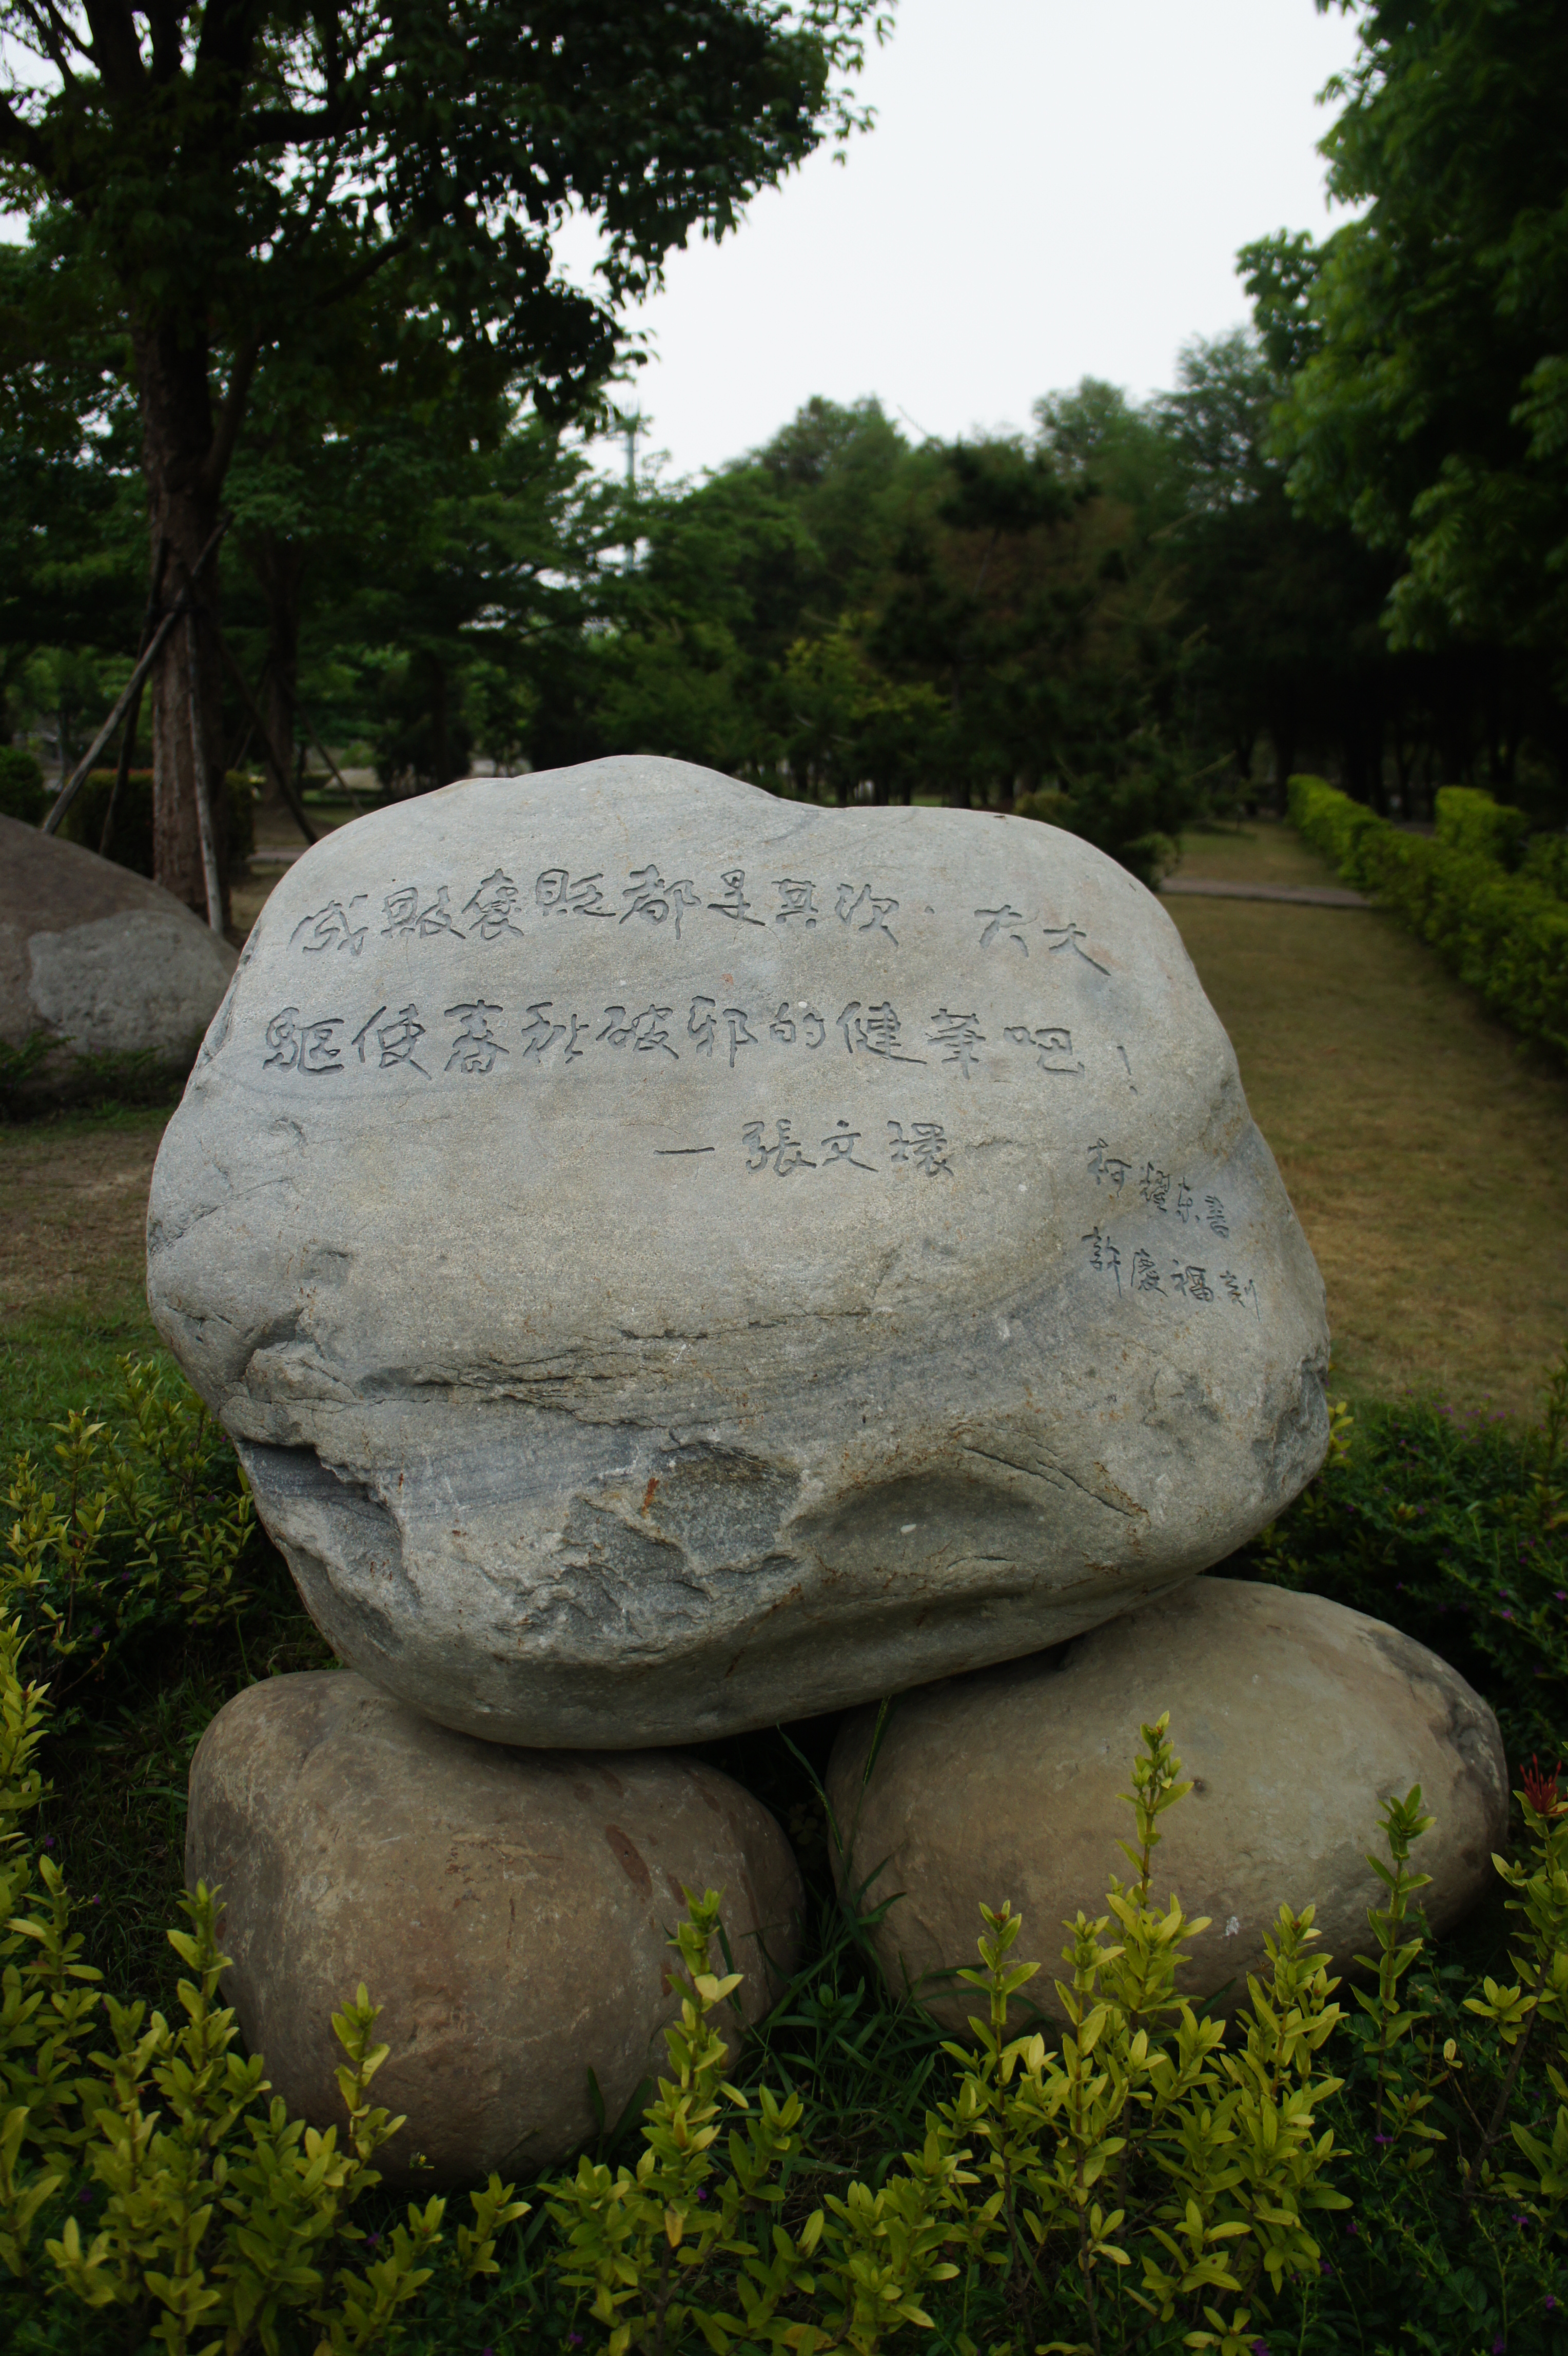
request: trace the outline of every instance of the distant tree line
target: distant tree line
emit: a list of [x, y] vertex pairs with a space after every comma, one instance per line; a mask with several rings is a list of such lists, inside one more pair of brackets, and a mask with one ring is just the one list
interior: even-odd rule
[[[1549, 824], [1568, 814], [1568, 22], [1547, 0], [1485, 11], [1451, 0], [1360, 7], [1361, 52], [1325, 146], [1331, 188], [1363, 209], [1322, 242], [1280, 234], [1243, 252], [1252, 325], [1185, 352], [1173, 390], [1140, 404], [1097, 380], [1042, 398], [1025, 434], [912, 444], [875, 402], [811, 402], [765, 446], [691, 485], [626, 479], [602, 457], [628, 374], [624, 305], [689, 222], [724, 220], [831, 125], [827, 75], [869, 11], [850, 5], [811, 60], [766, 49], [766, 20], [735, 0], [689, 0], [637, 86], [679, 117], [682, 81], [716, 26], [744, 30], [755, 83], [736, 97], [710, 81], [692, 152], [660, 191], [625, 194], [607, 150], [629, 101], [623, 66], [584, 33], [571, 138], [529, 240], [496, 225], [443, 232], [424, 197], [368, 229], [337, 181], [342, 272], [317, 253], [302, 326], [257, 315], [242, 351], [239, 248], [206, 254], [234, 315], [214, 310], [205, 366], [242, 369], [242, 418], [223, 450], [220, 487], [179, 527], [184, 554], [222, 506], [222, 663], [203, 671], [214, 755], [317, 764], [320, 743], [364, 746], [391, 794], [444, 784], [475, 761], [548, 766], [623, 748], [673, 754], [813, 798], [1017, 806], [1071, 827], [1149, 874], [1194, 811], [1282, 796], [1292, 771], [1311, 766], [1380, 810], [1423, 819], [1440, 783], [1489, 784]], [[178, 460], [150, 454], [145, 253], [117, 246], [48, 160], [32, 165], [29, 241], [0, 251], [0, 736], [43, 737], [68, 765], [131, 664]], [[539, 273], [574, 172], [621, 241], [604, 300], [586, 307]], [[311, 154], [315, 118], [272, 123], [257, 53], [258, 180], [241, 230], [257, 240], [287, 137]], [[104, 137], [95, 201], [134, 177], [134, 145]], [[700, 195], [699, 150], [730, 158], [719, 195]], [[482, 132], [518, 175], [496, 95]], [[328, 11], [312, 53], [331, 105]], [[381, 21], [392, 50], [413, 35], [392, 5]], [[448, 135], [434, 114], [420, 131], [437, 158]]]

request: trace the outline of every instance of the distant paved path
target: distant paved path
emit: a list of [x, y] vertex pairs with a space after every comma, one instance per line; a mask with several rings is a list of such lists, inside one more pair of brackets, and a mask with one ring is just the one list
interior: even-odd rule
[[1161, 894], [1271, 901], [1325, 906], [1368, 908], [1372, 905], [1365, 896], [1348, 887], [1275, 884], [1260, 882], [1239, 882], [1196, 876], [1167, 876], [1160, 885]]

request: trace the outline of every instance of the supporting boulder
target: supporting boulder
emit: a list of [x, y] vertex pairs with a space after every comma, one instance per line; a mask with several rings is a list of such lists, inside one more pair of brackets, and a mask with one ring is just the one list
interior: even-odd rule
[[840, 1731], [827, 1785], [843, 1846], [834, 1868], [867, 1908], [894, 1900], [870, 1934], [888, 1981], [916, 1993], [946, 2025], [961, 2029], [980, 1999], [950, 1976], [974, 1962], [980, 1904], [1010, 1901], [1026, 1920], [1020, 1952], [1045, 1963], [1026, 1996], [1053, 2012], [1065, 1931], [1079, 1911], [1098, 1918], [1112, 1878], [1133, 1871], [1117, 1841], [1133, 1837], [1131, 1771], [1143, 1727], [1165, 1714], [1190, 1794], [1163, 1816], [1150, 1895], [1162, 1904], [1175, 1890], [1190, 1917], [1209, 1916], [1177, 1985], [1191, 2000], [1245, 2001], [1247, 1974], [1265, 1968], [1264, 1941], [1283, 1903], [1315, 1906], [1320, 1950], [1342, 1974], [1370, 1944], [1367, 1912], [1384, 1898], [1367, 1853], [1387, 1854], [1378, 1821], [1386, 1798], [1418, 1784], [1434, 1824], [1413, 1860], [1433, 1880], [1419, 1901], [1434, 1931], [1451, 1928], [1487, 1890], [1507, 1827], [1508, 1776], [1495, 1716], [1463, 1678], [1433, 1653], [1389, 1626], [1322, 1598], [1229, 1580], [1200, 1579], [1051, 1653], [909, 1692], [897, 1698], [874, 1756], [875, 1711], [857, 1712]]
[[797, 1958], [802, 1897], [798, 1870], [783, 1834], [761, 1804], [709, 1765], [673, 1752], [606, 1756], [513, 1751], [449, 1732], [347, 1673], [319, 1672], [273, 1678], [237, 1696], [209, 1727], [191, 1766], [187, 1881], [220, 1885], [226, 1997], [289, 2109], [319, 2127], [344, 2121], [331, 2013], [363, 1983], [382, 2009], [376, 2035], [392, 2048], [373, 2096], [409, 2122], [377, 2162], [392, 2181], [407, 2180], [423, 2154], [422, 2183], [481, 2180], [490, 2169], [531, 2172], [564, 2158], [599, 2130], [594, 2087], [609, 2126], [668, 2060], [660, 2032], [677, 2011], [667, 1937], [685, 1911], [684, 1891], [722, 1890], [724, 1935], [744, 1980], [735, 2000], [748, 2023], [765, 2011]]

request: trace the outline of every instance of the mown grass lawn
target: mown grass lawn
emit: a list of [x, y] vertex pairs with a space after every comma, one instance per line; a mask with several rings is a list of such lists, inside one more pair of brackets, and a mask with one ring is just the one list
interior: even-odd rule
[[145, 1299], [145, 1226], [148, 1183], [169, 1108], [136, 1108], [0, 1127], [0, 1458], [46, 1443], [46, 1427], [70, 1404], [88, 1406], [112, 1390], [117, 1359], [158, 1346]]

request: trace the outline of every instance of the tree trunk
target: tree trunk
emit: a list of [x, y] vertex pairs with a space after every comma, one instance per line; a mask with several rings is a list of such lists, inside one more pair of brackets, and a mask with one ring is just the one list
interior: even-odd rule
[[[181, 343], [173, 327], [136, 333], [134, 341], [151, 543], [168, 539], [166, 600], [184, 590], [218, 520], [220, 487], [209, 482], [213, 424], [205, 346]], [[191, 716], [193, 697], [200, 697], [201, 735], [210, 762], [222, 756], [222, 679], [217, 636], [217, 562], [211, 559], [196, 589], [195, 666], [189, 633], [180, 626], [170, 632], [152, 677], [155, 880], [205, 918], [208, 911], [198, 808]], [[221, 776], [209, 775], [207, 782], [227, 925], [228, 808]]]
[[1244, 796], [1252, 784], [1252, 762], [1256, 741], [1255, 732], [1244, 729], [1232, 741], [1232, 757], [1239, 787]]

